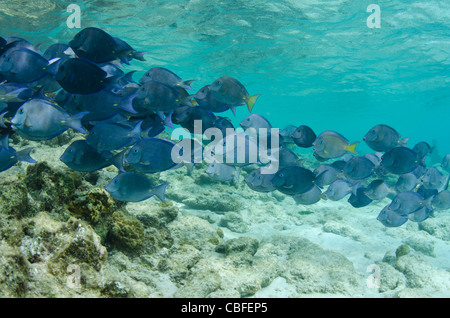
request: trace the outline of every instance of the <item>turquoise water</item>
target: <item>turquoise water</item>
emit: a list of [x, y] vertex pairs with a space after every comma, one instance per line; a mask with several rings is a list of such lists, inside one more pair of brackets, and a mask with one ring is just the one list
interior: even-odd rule
[[[317, 132], [329, 129], [338, 131], [356, 142], [375, 124], [382, 123], [395, 127], [403, 137], [410, 137], [410, 145], [420, 141], [435, 142], [440, 153], [450, 152], [447, 124], [450, 113], [449, 66], [450, 3], [446, 1], [376, 1], [381, 10], [381, 28], [368, 28], [366, 21], [370, 14], [365, 9], [374, 1], [308, 1], [85, 1], [80, 3], [81, 13], [81, 27], [97, 26], [127, 41], [136, 49], [146, 51], [147, 62], [133, 62], [131, 68], [143, 72], [153, 66], [168, 67], [184, 79], [191, 78], [198, 80], [192, 85], [196, 90], [225, 74], [237, 78], [247, 87], [250, 94], [262, 94], [253, 112], [268, 116], [274, 126], [281, 128], [288, 124], [308, 124]], [[80, 30], [67, 28], [66, 20], [69, 15], [65, 10], [70, 1], [30, 1], [22, 2], [2, 3], [0, 19], [3, 34], [23, 36], [34, 43], [42, 43], [44, 48], [57, 41], [68, 41]], [[229, 114], [236, 124], [249, 113], [240, 107], [236, 120]], [[362, 144], [359, 151], [369, 151]]]

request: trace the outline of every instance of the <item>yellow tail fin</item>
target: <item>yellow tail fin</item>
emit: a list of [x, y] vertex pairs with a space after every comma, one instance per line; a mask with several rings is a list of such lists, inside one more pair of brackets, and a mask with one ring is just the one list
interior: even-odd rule
[[251, 112], [254, 105], [259, 96], [261, 96], [261, 94], [259, 94], [255, 95], [246, 97], [245, 101], [247, 105], [249, 112]]
[[350, 152], [354, 154], [356, 154], [356, 149], [355, 151], [356, 146], [360, 143], [358, 142], [356, 142], [351, 144], [347, 146], [346, 145], [346, 149], [349, 153]]

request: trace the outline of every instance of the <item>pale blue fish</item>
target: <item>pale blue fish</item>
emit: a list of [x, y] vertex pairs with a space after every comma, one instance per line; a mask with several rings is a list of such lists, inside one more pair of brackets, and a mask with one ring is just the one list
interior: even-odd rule
[[445, 190], [440, 192], [432, 199], [432, 207], [436, 210], [446, 210], [450, 209], [450, 192], [449, 190]]
[[46, 140], [53, 138], [61, 134], [70, 128], [86, 134], [87, 132], [81, 124], [81, 119], [89, 112], [81, 112], [75, 115], [71, 116], [65, 111], [58, 106], [46, 100], [38, 99], [33, 99], [23, 104], [17, 111], [11, 121], [12, 127], [24, 138], [35, 141]]
[[257, 168], [259, 169], [254, 170], [247, 175], [245, 179], [246, 184], [250, 187], [249, 188], [255, 191], [260, 192], [271, 192], [275, 190], [276, 190], [276, 188], [271, 182], [275, 175], [276, 174], [265, 174], [261, 173], [261, 168]]
[[28, 148], [18, 151], [16, 151], [13, 147], [9, 146], [9, 136], [7, 133], [0, 141], [0, 172], [4, 171], [10, 168], [14, 165], [19, 161], [23, 161], [31, 163], [37, 163], [30, 155], [33, 148]]
[[297, 204], [308, 205], [314, 204], [318, 202], [322, 198], [322, 194], [321, 189], [317, 186], [313, 186], [311, 189], [304, 193], [298, 194], [292, 196], [295, 201]]
[[386, 152], [393, 148], [400, 146], [405, 146], [409, 138], [401, 139], [400, 135], [396, 130], [391, 127], [387, 125], [380, 124], [375, 126], [369, 130], [367, 134], [363, 138], [363, 139], [371, 149], [381, 152]]
[[388, 206], [384, 207], [377, 217], [377, 220], [381, 222], [384, 226], [389, 227], [398, 227], [402, 225], [408, 221], [408, 217], [400, 215], [389, 208], [389, 204]]
[[344, 179], [337, 179], [331, 184], [329, 186], [323, 194], [323, 198], [332, 200], [333, 201], [337, 201], [342, 199], [349, 194], [353, 192], [356, 192], [358, 185], [358, 184], [355, 185], [348, 181]]
[[105, 188], [115, 199], [126, 202], [138, 202], [146, 200], [155, 195], [157, 197], [163, 202], [165, 202], [165, 194], [166, 188], [169, 183], [167, 182], [157, 186], [154, 186], [150, 180], [141, 174], [130, 172], [121, 173], [111, 180]]
[[316, 176], [316, 185], [321, 186], [321, 187], [329, 185], [338, 179], [340, 172], [330, 164], [321, 164], [313, 171]]
[[443, 159], [441, 165], [442, 169], [443, 169], [448, 172], [450, 172], [450, 154], [446, 154]]
[[390, 209], [399, 214], [405, 216], [411, 213], [413, 213], [425, 206], [431, 209], [431, 198], [426, 200], [425, 200], [423, 196], [415, 192], [411, 191], [406, 191], [398, 194], [392, 201], [389, 206]]
[[234, 179], [239, 182], [240, 169], [236, 168], [235, 166], [231, 166], [221, 163], [215, 162], [213, 162], [209, 164], [205, 171], [212, 179], [222, 182], [225, 182], [230, 181]]
[[377, 180], [374, 180], [369, 184], [365, 190], [365, 193], [370, 199], [375, 200], [383, 200], [385, 197], [394, 192], [385, 181], [380, 179], [375, 179]]
[[436, 167], [430, 167], [426, 172], [424, 176], [421, 179], [422, 184], [425, 188], [429, 189], [433, 189], [440, 190], [445, 186], [448, 180], [449, 176], [447, 175], [442, 174]]
[[408, 173], [406, 174], [400, 175], [394, 187], [397, 192], [401, 192], [410, 191], [414, 190], [419, 181], [417, 177], [416, 177], [414, 173]]
[[431, 215], [432, 211], [427, 207], [422, 207], [422, 208], [415, 212], [408, 215], [408, 219], [414, 222], [422, 222], [428, 218]]

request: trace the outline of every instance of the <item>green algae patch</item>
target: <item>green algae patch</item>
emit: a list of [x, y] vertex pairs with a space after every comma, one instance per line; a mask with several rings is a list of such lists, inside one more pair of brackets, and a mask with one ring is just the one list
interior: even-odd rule
[[142, 224], [139, 220], [134, 217], [129, 216], [125, 216], [122, 212], [114, 212], [112, 216], [112, 220], [111, 227], [109, 233], [109, 242], [114, 245], [120, 248], [130, 249], [134, 249], [138, 248], [142, 246], [144, 241], [144, 228]]

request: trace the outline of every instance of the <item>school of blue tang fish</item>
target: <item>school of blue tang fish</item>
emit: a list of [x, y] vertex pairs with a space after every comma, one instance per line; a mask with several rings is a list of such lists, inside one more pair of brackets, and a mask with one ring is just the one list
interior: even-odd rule
[[[16, 37], [0, 38], [0, 123], [2, 135], [0, 143], [0, 171], [7, 170], [19, 161], [36, 162], [31, 155], [32, 147], [17, 151], [9, 145], [9, 136], [15, 132], [23, 138], [34, 141], [49, 140], [70, 129], [83, 133], [86, 138], [72, 142], [59, 159], [74, 171], [92, 172], [114, 164], [120, 172], [105, 188], [116, 199], [128, 202], [137, 202], [155, 196], [164, 202], [168, 182], [155, 186], [145, 175], [185, 166], [190, 170], [195, 162], [194, 155], [182, 162], [174, 160], [172, 152], [182, 156], [184, 148], [172, 140], [156, 137], [168, 128], [177, 125], [192, 133], [196, 128], [196, 121], [201, 121], [201, 134], [211, 128], [218, 128], [226, 137], [217, 142], [224, 150], [215, 154], [234, 157], [238, 150], [227, 146], [226, 129], [235, 128], [228, 118], [215, 115], [230, 110], [235, 114], [237, 107], [246, 105], [250, 113], [259, 95], [251, 96], [240, 82], [232, 77], [224, 76], [190, 94], [192, 80], [183, 80], [169, 69], [154, 67], [147, 71], [137, 83], [133, 79], [134, 71], [126, 73], [121, 69], [133, 60], [145, 61], [144, 52], [137, 51], [124, 41], [98, 28], [90, 27], [79, 31], [70, 42], [53, 44], [43, 53], [27, 40]], [[278, 169], [272, 173], [263, 173], [264, 164], [260, 157], [256, 163], [245, 155], [243, 160], [211, 161], [205, 171], [213, 179], [223, 182], [238, 179], [242, 166], [258, 166], [246, 176], [245, 181], [250, 189], [260, 192], [278, 191], [292, 197], [298, 204], [309, 205], [322, 200], [338, 201], [349, 195], [348, 201], [355, 209], [366, 206], [373, 202], [388, 198], [392, 201], [382, 209], [377, 218], [386, 227], [398, 227], [407, 221], [422, 222], [436, 211], [450, 209], [450, 193], [448, 189], [450, 166], [450, 154], [446, 155], [440, 165], [426, 166], [425, 159], [433, 150], [427, 142], [419, 142], [411, 148], [395, 129], [387, 125], [379, 124], [369, 130], [362, 140], [375, 152], [358, 156], [356, 152], [357, 141], [352, 143], [337, 132], [328, 130], [317, 134], [307, 125], [285, 127], [279, 131], [279, 143], [272, 146], [268, 137], [234, 132], [230, 137], [244, 140], [244, 147], [265, 147], [272, 153], [265, 162], [277, 160]], [[240, 123], [241, 129], [259, 132], [273, 128], [267, 119], [257, 114], [251, 114]], [[317, 165], [313, 171], [302, 166], [303, 160], [292, 150], [296, 147], [312, 148]], [[188, 140], [189, 148], [198, 143], [203, 151], [204, 144], [193, 137]]]

